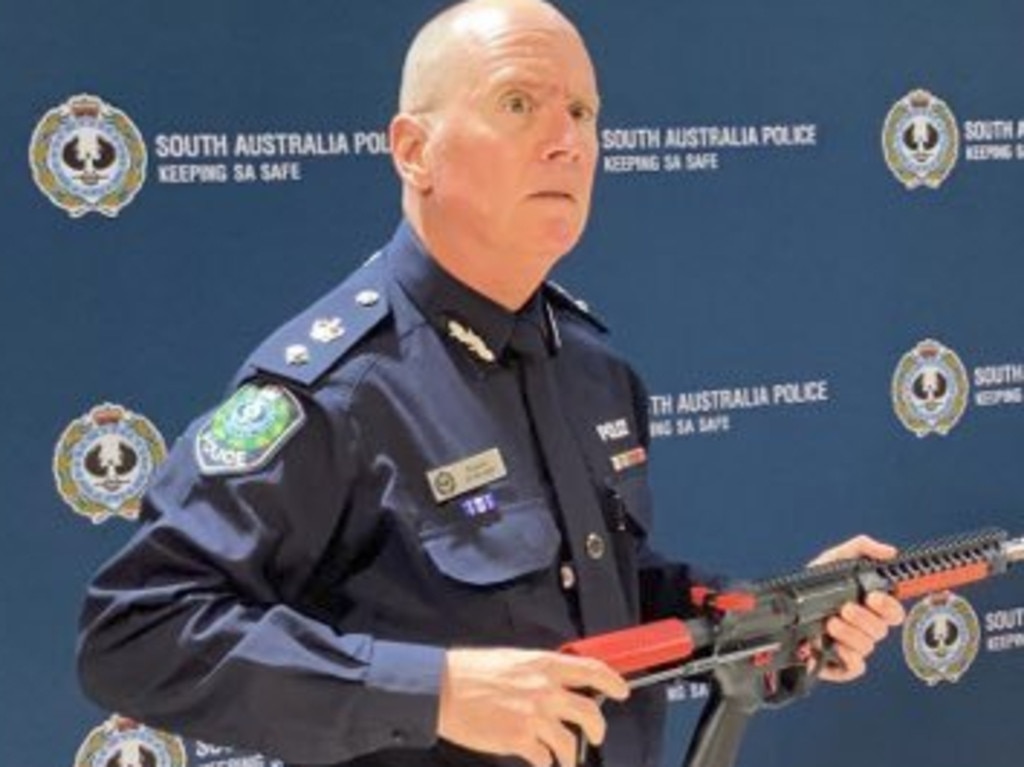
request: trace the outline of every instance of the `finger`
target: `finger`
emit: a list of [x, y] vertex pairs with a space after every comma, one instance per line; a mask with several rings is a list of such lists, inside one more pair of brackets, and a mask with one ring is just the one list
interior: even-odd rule
[[891, 627], [901, 626], [906, 617], [906, 611], [902, 604], [895, 598], [883, 592], [871, 592], [866, 597], [865, 604], [870, 609]]
[[629, 697], [630, 691], [625, 680], [605, 663], [597, 659], [571, 656], [555, 653], [549, 653], [549, 671], [554, 678], [565, 687], [580, 689], [586, 689], [621, 702]]
[[861, 631], [856, 627], [835, 616], [826, 623], [826, 631], [833, 640], [837, 649], [844, 647], [863, 657], [870, 655], [874, 648], [875, 642], [871, 637]]
[[550, 713], [556, 718], [579, 729], [590, 744], [599, 745], [603, 742], [606, 731], [606, 722], [599, 705], [594, 699], [589, 696], [567, 691], [554, 699]]
[[578, 748], [578, 738], [564, 725], [555, 719], [543, 718], [538, 723], [536, 730], [538, 739], [550, 752], [560, 767], [576, 767], [576, 760]]
[[889, 623], [873, 610], [865, 606], [851, 602], [842, 606], [839, 615], [843, 620], [871, 638], [875, 642], [880, 642], [888, 635]]
[[535, 738], [531, 738], [529, 742], [525, 744], [519, 752], [519, 756], [526, 760], [533, 767], [549, 767], [552, 763], [553, 757], [552, 753], [545, 745]]
[[866, 535], [859, 535], [834, 547], [827, 549], [810, 562], [811, 566], [860, 557], [885, 560], [895, 557], [898, 552], [896, 548], [890, 545], [876, 540]]
[[898, 553], [898, 549], [892, 545], [884, 542], [879, 541], [867, 535], [860, 535], [851, 540], [850, 543], [855, 552], [855, 556], [865, 556], [874, 559], [885, 560], [894, 558]]
[[848, 682], [863, 676], [866, 670], [866, 665], [863, 657], [841, 645], [835, 645], [834, 649], [839, 657], [839, 663], [833, 662], [825, 666], [821, 671], [820, 678], [833, 682]]

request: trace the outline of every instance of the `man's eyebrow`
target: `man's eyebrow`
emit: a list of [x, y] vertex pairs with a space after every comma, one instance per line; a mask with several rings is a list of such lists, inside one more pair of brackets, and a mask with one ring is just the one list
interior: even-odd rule
[[[557, 86], [551, 85], [538, 78], [532, 78], [519, 73], [511, 72], [503, 73], [499, 72], [493, 79], [486, 89], [486, 93], [498, 93], [509, 90], [521, 89], [526, 91], [555, 92], [560, 90]], [[584, 103], [597, 109], [601, 105], [600, 97], [597, 93], [591, 94], [574, 93], [570, 94], [571, 100]]]

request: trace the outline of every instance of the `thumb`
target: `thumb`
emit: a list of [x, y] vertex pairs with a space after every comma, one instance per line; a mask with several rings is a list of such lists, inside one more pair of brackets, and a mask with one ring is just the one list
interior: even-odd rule
[[894, 546], [877, 540], [867, 535], [861, 534], [824, 551], [808, 564], [812, 566], [861, 557], [883, 560], [891, 559], [897, 555], [898, 551]]

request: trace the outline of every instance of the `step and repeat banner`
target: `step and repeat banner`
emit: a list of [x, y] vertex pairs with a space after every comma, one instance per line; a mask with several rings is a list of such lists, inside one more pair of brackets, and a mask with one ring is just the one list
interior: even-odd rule
[[[1024, 534], [1024, 4], [1003, 0], [968, 3], [642, 0], [576, 0], [562, 4], [589, 41], [604, 96], [596, 196], [588, 233], [556, 275], [613, 328], [613, 342], [630, 356], [649, 386], [657, 540], [663, 552], [750, 579], [798, 567], [826, 546], [862, 531], [899, 544], [994, 524]], [[195, 415], [219, 402], [236, 367], [268, 332], [328, 289], [388, 238], [400, 215], [386, 138], [404, 50], [416, 28], [444, 4], [433, 0], [174, 3], [40, 1], [5, 5], [0, 23], [2, 175], [3, 488], [0, 764], [27, 767], [262, 767], [274, 759], [146, 728], [88, 703], [77, 687], [73, 658], [78, 608], [88, 577], [132, 532], [140, 494], [172, 442]], [[811, 699], [755, 720], [739, 763], [751, 767], [1020, 765], [1020, 703], [1024, 685], [1024, 579], [1011, 577], [912, 604], [908, 623], [873, 657], [869, 675], [857, 685], [822, 686]], [[708, 690], [697, 683], [674, 687], [665, 764], [677, 763]]]

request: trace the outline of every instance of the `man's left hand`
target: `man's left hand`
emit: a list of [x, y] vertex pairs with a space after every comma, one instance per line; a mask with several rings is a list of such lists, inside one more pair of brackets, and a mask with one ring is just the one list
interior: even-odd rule
[[[821, 679], [836, 682], [851, 681], [863, 675], [866, 669], [866, 659], [886, 636], [890, 628], [899, 626], [905, 618], [905, 610], [898, 600], [882, 592], [873, 592], [868, 594], [863, 603], [850, 602], [845, 604], [837, 615], [828, 620], [825, 627], [828, 635], [834, 642], [833, 648], [842, 663], [828, 664], [819, 675]], [[860, 535], [823, 552], [808, 564], [813, 566], [852, 558], [867, 557], [872, 559], [885, 560], [895, 557], [897, 552], [895, 547], [875, 540], [865, 535]]]

